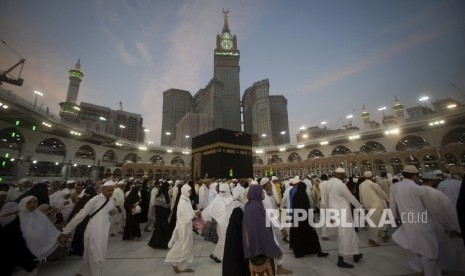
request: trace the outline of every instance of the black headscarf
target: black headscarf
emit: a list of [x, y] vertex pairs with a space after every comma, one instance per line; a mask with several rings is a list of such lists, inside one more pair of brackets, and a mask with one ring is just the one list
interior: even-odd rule
[[294, 209], [298, 209], [309, 210], [310, 208], [310, 203], [306, 190], [307, 187], [305, 183], [301, 182], [299, 182], [297, 186], [297, 190], [295, 194], [294, 193], [293, 203], [293, 207]]
[[157, 194], [156, 197], [156, 198], [160, 197], [163, 193], [165, 200], [165, 202], [169, 204], [170, 203], [169, 190], [169, 183], [165, 181], [164, 181], [159, 189]]
[[140, 202], [139, 191], [139, 187], [135, 186], [134, 186], [129, 193], [126, 199], [124, 204], [126, 211], [130, 213], [130, 212], [134, 205], [135, 204], [138, 202]]

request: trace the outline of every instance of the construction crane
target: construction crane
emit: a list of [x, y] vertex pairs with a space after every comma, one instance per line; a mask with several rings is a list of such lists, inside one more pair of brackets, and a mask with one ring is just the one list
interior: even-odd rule
[[465, 97], [465, 93], [463, 92], [462, 91], [457, 85], [451, 82], [450, 84], [454, 87], [456, 88], [457, 92], [461, 95]]
[[[20, 58], [18, 62], [6, 70], [1, 72], [0, 73], [0, 85], [3, 82], [19, 86], [23, 85], [24, 80], [20, 78], [25, 61], [25, 59], [23, 58], [15, 51], [3, 40], [0, 41]], [[9, 77], [8, 74], [20, 65], [21, 65], [18, 77], [16, 78]]]

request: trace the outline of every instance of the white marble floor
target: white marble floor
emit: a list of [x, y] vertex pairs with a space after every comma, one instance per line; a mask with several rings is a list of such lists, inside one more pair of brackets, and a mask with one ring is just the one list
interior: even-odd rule
[[[336, 267], [337, 257], [336, 237], [332, 236], [330, 241], [321, 241], [322, 248], [331, 254], [326, 258], [320, 258], [312, 256], [296, 259], [288, 248], [288, 244], [281, 242], [281, 248], [284, 253], [284, 266], [293, 271], [295, 275], [336, 275], [344, 276], [365, 275], [369, 276], [394, 275], [415, 275], [414, 271], [409, 267], [408, 262], [414, 257], [410, 252], [401, 248], [392, 241], [384, 244], [380, 247], [372, 247], [368, 245], [367, 230], [361, 230], [358, 234], [360, 241], [360, 249], [364, 256], [362, 260], [351, 269], [344, 269]], [[152, 234], [143, 232], [141, 242], [121, 241], [121, 235], [109, 238], [108, 253], [104, 268], [104, 275], [119, 276], [135, 275], [139, 276], [148, 275], [154, 276], [169, 275], [175, 275], [169, 264], [163, 262], [167, 251], [150, 248], [147, 244]], [[184, 273], [180, 275], [194, 275], [199, 276], [212, 275], [221, 275], [221, 264], [214, 263], [209, 257], [215, 245], [213, 243], [204, 241], [200, 236], [194, 234], [194, 261], [193, 265], [194, 273]], [[80, 258], [72, 256], [63, 261], [41, 265], [38, 275], [49, 276], [74, 276], [82, 263]], [[465, 275], [451, 272], [447, 276]], [[351, 259], [347, 258], [348, 262], [353, 263]]]

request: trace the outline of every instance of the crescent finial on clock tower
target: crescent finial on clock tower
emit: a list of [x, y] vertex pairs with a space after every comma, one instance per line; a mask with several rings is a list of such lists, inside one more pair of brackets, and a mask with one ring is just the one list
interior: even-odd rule
[[226, 33], [224, 32], [230, 33], [229, 27], [228, 24], [228, 16], [229, 10], [227, 9], [223, 9], [224, 19], [224, 24], [223, 28], [222, 33]]

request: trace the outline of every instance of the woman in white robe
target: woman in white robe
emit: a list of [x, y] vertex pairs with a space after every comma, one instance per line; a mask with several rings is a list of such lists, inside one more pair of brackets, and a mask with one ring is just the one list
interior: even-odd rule
[[168, 245], [170, 249], [167, 254], [165, 261], [171, 263], [173, 269], [176, 273], [183, 272], [192, 272], [194, 271], [187, 266], [193, 262], [194, 255], [193, 254], [193, 240], [192, 221], [195, 216], [189, 197], [191, 192], [191, 187], [186, 184], [181, 187], [181, 196], [177, 208], [177, 218], [176, 225]]
[[50, 221], [44, 213], [37, 209], [38, 200], [33, 196], [28, 196], [19, 201], [19, 210], [20, 224], [23, 236], [30, 251], [36, 256], [38, 260], [43, 260], [48, 256], [59, 246], [58, 239], [61, 233]]
[[223, 259], [226, 234], [226, 231], [228, 226], [230, 214], [227, 211], [227, 207], [232, 203], [233, 199], [231, 195], [229, 185], [225, 183], [221, 183], [219, 187], [220, 192], [215, 198], [207, 207], [202, 213], [202, 218], [206, 221], [213, 219], [217, 220], [217, 225], [218, 241], [215, 248], [213, 252], [210, 256], [214, 261], [219, 263]]

